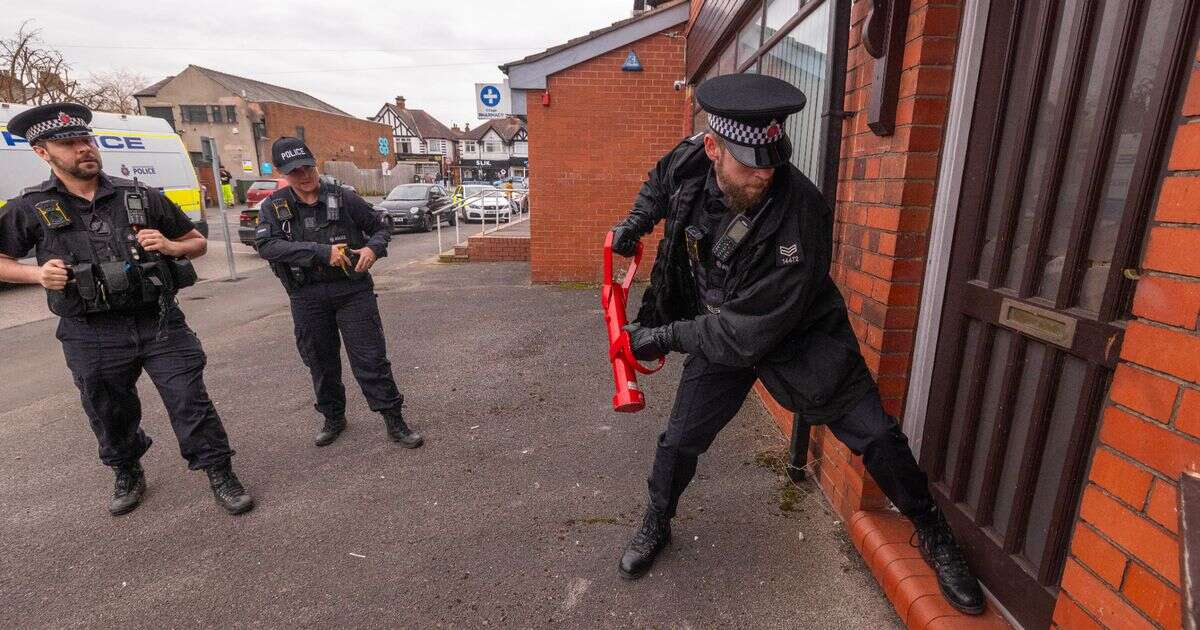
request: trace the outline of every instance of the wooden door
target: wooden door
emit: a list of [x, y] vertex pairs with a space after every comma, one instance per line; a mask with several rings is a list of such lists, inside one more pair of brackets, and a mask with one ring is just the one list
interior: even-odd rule
[[947, 516], [988, 588], [1028, 628], [1048, 627], [1101, 405], [1118, 355], [1147, 214], [1190, 55], [1197, 0], [991, 0], [933, 375], [922, 461]]

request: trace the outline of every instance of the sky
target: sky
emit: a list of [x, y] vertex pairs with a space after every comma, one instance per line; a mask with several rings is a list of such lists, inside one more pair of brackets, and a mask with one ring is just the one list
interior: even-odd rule
[[374, 116], [385, 101], [404, 95], [409, 108], [426, 110], [447, 125], [478, 122], [474, 102], [474, 84], [504, 79], [497, 66], [540, 51], [630, 16], [634, 0], [390, 0], [291, 0], [285, 3], [274, 0], [205, 0], [197, 2], [128, 0], [86, 3], [55, 0], [13, 0], [19, 10], [0, 12], [0, 37], [10, 38], [24, 20], [30, 19], [46, 44], [61, 51], [80, 79], [90, 73], [124, 69], [155, 81], [183, 70], [189, 63], [304, 91], [358, 117]]

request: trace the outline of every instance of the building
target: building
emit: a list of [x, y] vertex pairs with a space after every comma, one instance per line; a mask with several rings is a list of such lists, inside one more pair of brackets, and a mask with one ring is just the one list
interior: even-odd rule
[[[603, 234], [627, 211], [652, 164], [681, 140], [689, 129], [687, 95], [673, 86], [683, 75], [684, 37], [689, 8], [685, 0], [674, 0], [651, 12], [641, 13], [548, 50], [500, 67], [509, 77], [515, 114], [526, 115], [532, 134], [528, 157], [536, 183], [530, 190], [531, 274], [534, 282], [600, 281]], [[640, 272], [648, 276], [658, 232], [646, 242], [647, 257]], [[631, 52], [640, 61], [641, 71], [622, 71]]]
[[201, 156], [200, 137], [205, 136], [216, 138], [221, 163], [238, 180], [248, 181], [270, 173], [270, 145], [281, 136], [296, 136], [305, 139], [320, 162], [335, 160], [352, 162], [363, 168], [378, 168], [385, 159], [380, 150], [380, 138], [386, 143], [391, 131], [386, 126], [355, 117], [327, 103], [302, 92], [189, 64], [180, 74], [165, 78], [143, 89], [135, 95], [141, 113], [166, 119], [180, 135], [200, 170], [202, 182], [212, 190], [211, 169], [206, 170]]
[[424, 110], [406, 108], [406, 99], [402, 96], [396, 96], [393, 103], [385, 103], [371, 120], [388, 125], [392, 130], [393, 149], [398, 161], [412, 161], [418, 163], [417, 174], [421, 177], [442, 178], [456, 162], [457, 133], [446, 126]]
[[488, 120], [474, 129], [469, 129], [459, 134], [458, 144], [459, 166], [462, 181], [477, 181], [490, 182], [511, 176], [527, 177], [529, 173], [529, 155], [528, 134], [525, 122], [517, 117]]
[[[806, 110], [789, 121], [795, 164], [821, 187], [836, 211], [834, 275], [847, 300], [854, 329], [890, 412], [899, 418], [945, 512], [992, 598], [985, 617], [965, 620], [942, 601], [928, 569], [908, 543], [912, 528], [893, 512], [859, 461], [823, 428], [813, 429], [807, 453], [818, 483], [901, 617], [911, 627], [1178, 628], [1186, 611], [1180, 544], [1198, 537], [1182, 525], [1176, 506], [1182, 474], [1200, 469], [1200, 131], [1199, 2], [1059, 2], [1055, 0], [691, 0], [684, 8], [685, 51], [666, 47], [659, 62], [679, 69], [637, 87], [660, 96], [658, 112], [634, 91], [623, 127], [603, 119], [588, 105], [623, 87], [612, 66], [629, 47], [652, 69], [628, 28], [680, 8], [670, 2], [591, 38], [543, 54], [508, 66], [515, 104], [524, 103], [534, 138], [529, 159], [540, 174], [562, 173], [569, 195], [532, 193], [531, 267], [534, 280], [595, 279], [595, 243], [629, 204], [627, 173], [648, 170], [665, 146], [633, 151], [657, 132], [673, 141], [702, 126], [704, 114], [668, 87], [678, 80], [686, 96], [707, 77], [733, 72], [762, 72], [793, 82], [809, 96]], [[572, 119], [576, 131], [599, 119], [613, 154], [585, 154], [578, 147], [538, 142]], [[594, 189], [598, 201], [579, 203], [584, 178], [607, 179], [625, 198]], [[794, 419], [759, 390], [784, 433], [792, 431]], [[539, 232], [539, 220], [583, 229]], [[665, 26], [643, 36], [656, 41], [675, 29]], [[864, 29], [872, 9], [880, 29]], [[573, 266], [568, 253], [590, 260]]]

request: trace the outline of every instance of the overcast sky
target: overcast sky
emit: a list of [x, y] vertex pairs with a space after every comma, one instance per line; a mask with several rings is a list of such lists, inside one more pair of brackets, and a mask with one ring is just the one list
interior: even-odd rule
[[472, 84], [504, 79], [496, 66], [542, 50], [629, 16], [634, 0], [357, 0], [350, 2], [331, 0], [262, 0], [140, 1], [119, 0], [85, 3], [54, 0], [12, 0], [14, 10], [0, 12], [0, 36], [10, 38], [24, 19], [32, 19], [46, 43], [61, 50], [78, 75], [121, 68], [144, 76], [152, 82], [181, 71], [190, 63], [307, 92], [358, 117], [374, 115], [384, 102], [403, 94], [410, 108], [425, 109], [446, 124], [476, 123]]

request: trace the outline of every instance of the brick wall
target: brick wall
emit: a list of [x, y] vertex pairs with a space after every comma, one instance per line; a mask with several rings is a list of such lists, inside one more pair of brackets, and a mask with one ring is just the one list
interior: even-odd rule
[[1179, 628], [1181, 623], [1177, 497], [1177, 481], [1182, 471], [1200, 469], [1200, 313], [1200, 190], [1200, 54], [1196, 56], [1172, 149], [1150, 227], [1133, 304], [1134, 319], [1129, 325], [1099, 431], [1099, 436], [1072, 541], [1053, 621], [1061, 628]]
[[[858, 0], [852, 5], [844, 109], [855, 114], [844, 124], [835, 219], [835, 253], [831, 272], [846, 299], [850, 318], [866, 362], [878, 381], [886, 410], [899, 418], [907, 388], [936, 178], [947, 111], [960, 16], [959, 0], [911, 0], [894, 135], [880, 138], [867, 128], [867, 111], [874, 61], [861, 45], [862, 28], [870, 1]], [[858, 510], [883, 507], [884, 497], [856, 457], [825, 428], [814, 430], [809, 455], [816, 465], [822, 489], [845, 519]], [[780, 417], [781, 426], [790, 427], [790, 421]]]
[[385, 158], [378, 153], [378, 141], [379, 137], [392, 138], [392, 129], [385, 124], [274, 102], [258, 103], [265, 118], [267, 136], [262, 154], [269, 160], [271, 143], [280, 137], [297, 135], [296, 127], [304, 127], [305, 141], [316, 156], [318, 164], [333, 160], [352, 162], [362, 168], [378, 168]]
[[[529, 161], [534, 186], [531, 191], [531, 277], [534, 282], [579, 281], [594, 282], [600, 280], [603, 236], [628, 210], [649, 169], [685, 136], [690, 124], [685, 113], [686, 93], [673, 89], [673, 82], [683, 77], [684, 40], [658, 33], [567, 69], [548, 77], [549, 106], [542, 106], [542, 91], [528, 92]], [[643, 239], [647, 250], [641, 273], [648, 274], [655, 246], [661, 233], [661, 225], [654, 235]], [[643, 66], [644, 72], [623, 72], [619, 69], [631, 49], [635, 51]]]
[[470, 262], [528, 261], [530, 256], [530, 236], [500, 236], [492, 235], [478, 236], [468, 238], [468, 254]]

